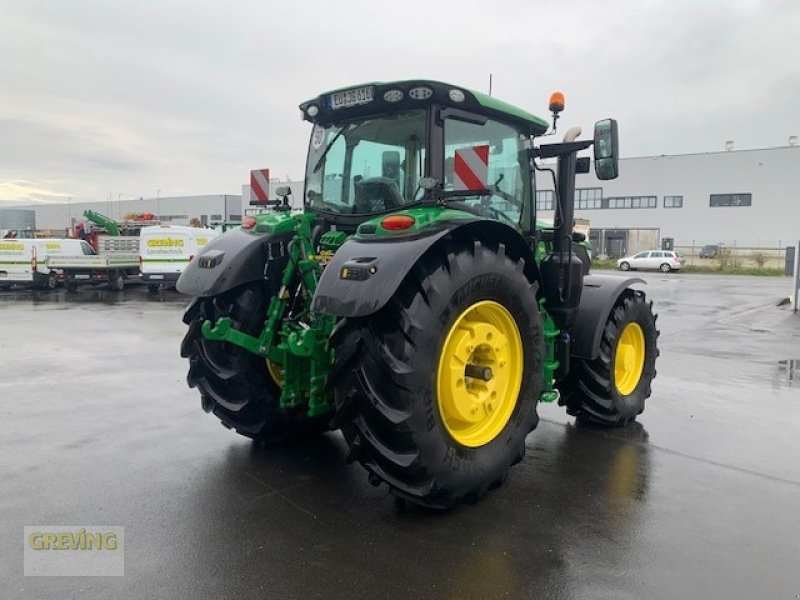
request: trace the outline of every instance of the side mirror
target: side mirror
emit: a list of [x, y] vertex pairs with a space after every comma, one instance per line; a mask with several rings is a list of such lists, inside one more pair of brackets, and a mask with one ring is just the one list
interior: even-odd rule
[[275, 193], [277, 197], [283, 198], [291, 195], [292, 194], [290, 186], [281, 186], [277, 188], [276, 187]]
[[606, 119], [599, 121], [595, 124], [594, 137], [595, 172], [598, 180], [609, 180], [617, 178], [618, 174], [618, 158], [619, 154], [618, 143], [618, 127], [616, 119]]

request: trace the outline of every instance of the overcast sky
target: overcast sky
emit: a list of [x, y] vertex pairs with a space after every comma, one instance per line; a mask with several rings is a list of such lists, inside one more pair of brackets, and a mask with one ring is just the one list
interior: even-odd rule
[[732, 139], [737, 149], [785, 145], [789, 135], [800, 135], [800, 1], [560, 0], [443, 0], [229, 1], [0, 0], [0, 202], [88, 200], [163, 195], [239, 193], [252, 168], [269, 167], [273, 176], [301, 179], [310, 126], [300, 120], [297, 104], [328, 89], [366, 81], [430, 77], [485, 91], [490, 71], [494, 76], [494, 95], [545, 117], [550, 92], [563, 90], [567, 107], [559, 127], [581, 124], [588, 133], [596, 119], [614, 115], [620, 122], [622, 156], [719, 151]]

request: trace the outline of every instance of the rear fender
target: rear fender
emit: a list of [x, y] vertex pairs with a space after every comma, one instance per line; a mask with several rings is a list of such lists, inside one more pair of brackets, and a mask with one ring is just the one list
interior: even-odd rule
[[632, 285], [639, 283], [644, 285], [645, 281], [639, 278], [630, 278], [611, 275], [585, 275], [579, 308], [575, 322], [570, 332], [571, 336], [571, 356], [588, 360], [595, 360], [599, 355], [599, 348], [602, 335], [606, 322], [616, 301], [622, 293]]
[[287, 243], [292, 239], [292, 232], [276, 235], [257, 236], [238, 228], [231, 230], [212, 240], [191, 260], [177, 280], [176, 288], [180, 293], [197, 297], [208, 297], [217, 295], [246, 283], [266, 279], [268, 262], [276, 260], [285, 260]]
[[531, 280], [538, 280], [538, 270], [533, 259], [533, 252], [520, 234], [513, 228], [497, 221], [477, 218], [473, 220], [460, 220], [447, 223], [440, 228], [422, 232], [412, 236], [396, 236], [385, 238], [354, 237], [341, 246], [323, 272], [311, 306], [315, 311], [340, 317], [363, 317], [378, 311], [389, 301], [413, 267], [429, 250], [453, 237], [461, 237], [489, 243], [501, 243], [505, 245], [507, 254], [515, 258], [530, 257], [526, 262], [526, 273]]

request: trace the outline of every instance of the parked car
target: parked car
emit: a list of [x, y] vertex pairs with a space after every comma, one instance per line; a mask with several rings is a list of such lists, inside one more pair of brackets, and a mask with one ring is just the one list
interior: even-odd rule
[[684, 260], [673, 251], [652, 250], [640, 252], [632, 256], [620, 258], [617, 262], [617, 267], [624, 272], [633, 269], [657, 269], [663, 272], [668, 272], [681, 269]]

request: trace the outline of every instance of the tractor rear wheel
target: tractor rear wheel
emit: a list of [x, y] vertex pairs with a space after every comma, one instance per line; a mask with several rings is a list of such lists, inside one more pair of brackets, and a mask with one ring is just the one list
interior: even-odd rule
[[655, 363], [658, 355], [656, 317], [652, 311], [652, 302], [647, 302], [644, 292], [627, 289], [617, 300], [606, 322], [601, 340], [599, 357], [593, 361], [573, 359], [572, 369], [567, 379], [559, 385], [562, 395], [561, 404], [566, 405], [568, 413], [584, 423], [605, 426], [622, 426], [635, 419], [645, 409], [645, 401], [651, 394], [651, 383], [656, 375]]
[[235, 328], [257, 337], [263, 327], [270, 294], [266, 283], [258, 282], [239, 287], [214, 297], [196, 299], [185, 312], [184, 321], [189, 327], [181, 347], [181, 355], [189, 359], [190, 365], [187, 381], [190, 387], [197, 387], [200, 391], [202, 408], [218, 417], [224, 426], [257, 441], [275, 445], [287, 443], [298, 438], [327, 430], [329, 417], [308, 418], [305, 407], [284, 409], [279, 406], [282, 374], [279, 367], [241, 347], [224, 342], [207, 340], [202, 336], [201, 327], [205, 320], [214, 321], [222, 316], [230, 317]]
[[537, 285], [526, 278], [523, 261], [508, 257], [503, 246], [490, 247], [477, 242], [451, 241], [427, 253], [412, 270], [388, 304], [372, 316], [340, 321], [330, 341], [337, 357], [331, 377], [336, 385], [336, 419], [351, 450], [349, 460], [357, 460], [369, 471], [372, 484], [387, 483], [392, 493], [411, 502], [433, 508], [449, 508], [462, 501], [472, 502], [504, 481], [511, 466], [523, 459], [526, 436], [538, 423], [537, 402], [542, 391], [543, 327], [537, 304]]

